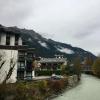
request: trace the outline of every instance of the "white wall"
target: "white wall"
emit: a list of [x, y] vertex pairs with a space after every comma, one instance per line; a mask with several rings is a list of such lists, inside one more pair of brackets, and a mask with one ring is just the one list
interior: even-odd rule
[[22, 38], [20, 36], [18, 40], [18, 45], [22, 45]]
[[2, 33], [1, 34], [1, 43], [0, 44], [2, 45], [6, 45], [6, 34]]
[[10, 38], [10, 46], [14, 46], [15, 44], [15, 35], [11, 35]]
[[13, 61], [16, 62], [16, 64], [14, 68], [14, 70], [9, 80], [7, 81], [11, 83], [12, 83], [16, 82], [17, 72], [17, 64], [18, 51], [16, 50], [4, 50], [0, 49], [0, 55], [1, 53], [4, 57], [3, 56], [3, 60], [7, 60], [6, 61], [3, 66], [0, 70], [0, 83], [2, 83], [2, 82], [5, 78], [9, 70], [10, 66], [10, 60], [13, 56]]
[[35, 71], [33, 69], [32, 74], [32, 78], [35, 78]]

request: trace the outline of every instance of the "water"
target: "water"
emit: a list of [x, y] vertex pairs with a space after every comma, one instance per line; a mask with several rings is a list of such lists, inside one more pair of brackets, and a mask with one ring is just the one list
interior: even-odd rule
[[97, 79], [97, 78], [90, 75], [82, 75], [82, 79], [79, 85], [76, 87], [70, 90], [66, 91], [63, 95], [58, 97], [52, 100], [100, 100], [100, 79]]

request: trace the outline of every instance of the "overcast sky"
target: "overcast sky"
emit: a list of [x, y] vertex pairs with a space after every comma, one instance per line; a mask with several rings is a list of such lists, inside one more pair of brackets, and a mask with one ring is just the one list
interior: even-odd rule
[[80, 47], [86, 50], [88, 50], [97, 55], [98, 54], [100, 53], [100, 0], [0, 0], [0, 24], [8, 26], [17, 26], [20, 28], [25, 28], [32, 29], [40, 33], [45, 36], [53, 39], [59, 41], [63, 42], [76, 46]]

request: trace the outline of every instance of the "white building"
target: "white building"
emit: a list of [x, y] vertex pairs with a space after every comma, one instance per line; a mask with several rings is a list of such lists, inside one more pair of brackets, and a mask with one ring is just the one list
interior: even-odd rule
[[[0, 82], [1, 84], [4, 80], [8, 79], [7, 80], [6, 82], [10, 82], [12, 83], [17, 81], [17, 79], [19, 80], [23, 80], [27, 78], [31, 79], [33, 75], [32, 75], [32, 65], [30, 64], [31, 66], [30, 68], [27, 68], [27, 67], [29, 64], [30, 63], [32, 63], [33, 58], [33, 49], [28, 49], [28, 47], [24, 45], [23, 44], [22, 38], [21, 37], [19, 33], [20, 32], [14, 32], [5, 27], [1, 26], [0, 27]], [[27, 59], [27, 55], [28, 56], [30, 55], [31, 57], [31, 59], [29, 60]], [[10, 74], [10, 79], [9, 77]], [[31, 50], [32, 52], [30, 52]], [[29, 56], [28, 59], [29, 58], [30, 58]]]

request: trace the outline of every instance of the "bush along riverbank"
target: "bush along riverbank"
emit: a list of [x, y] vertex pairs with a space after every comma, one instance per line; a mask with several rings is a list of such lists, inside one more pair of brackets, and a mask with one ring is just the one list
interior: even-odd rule
[[27, 82], [19, 82], [12, 84], [1, 84], [0, 87], [0, 100], [49, 100], [57, 96], [63, 92], [65, 90], [70, 87], [72, 87], [76, 85], [79, 81], [78, 77], [77, 75], [73, 75], [71, 76], [67, 76], [61, 79], [57, 80], [43, 80]]
[[[60, 89], [58, 88], [60, 86], [58, 85], [58, 87], [56, 86], [54, 87], [55, 88], [55, 90], [53, 90], [53, 94], [47, 100], [50, 100], [56, 97], [58, 97], [59, 95], [62, 95], [62, 93], [70, 89], [75, 87], [75, 86], [77, 86], [80, 80], [80, 78], [77, 75], [68, 76], [68, 77], [63, 79], [63, 87], [60, 87]], [[58, 91], [56, 91], [56, 89], [58, 89]], [[57, 84], [54, 84], [57, 85]], [[62, 83], [62, 82], [60, 81]], [[57, 82], [57, 81], [56, 81]], [[61, 86], [61, 85], [60, 85]]]

